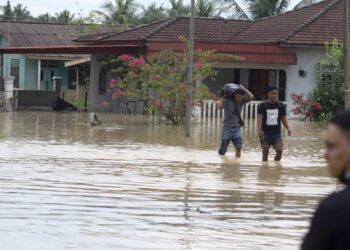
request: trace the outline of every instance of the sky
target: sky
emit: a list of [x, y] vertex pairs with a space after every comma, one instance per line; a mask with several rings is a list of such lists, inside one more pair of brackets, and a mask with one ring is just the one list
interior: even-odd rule
[[[48, 12], [52, 14], [60, 12], [64, 9], [67, 9], [74, 13], [79, 14], [85, 16], [92, 10], [98, 9], [103, 4], [104, 0], [48, 0], [44, 1], [40, 0], [10, 0], [12, 5], [16, 5], [17, 3], [21, 3], [22, 5], [27, 7], [31, 14], [35, 16]], [[145, 6], [146, 6], [156, 1], [159, 6], [162, 3], [164, 7], [168, 7], [168, 0], [136, 0], [136, 2]], [[291, 0], [290, 9], [299, 1], [297, 0]], [[0, 5], [4, 5], [6, 2], [6, 0], [0, 0]], [[188, 4], [190, 3], [190, 0], [183, 1]], [[245, 0], [238, 0], [238, 2], [243, 3]]]

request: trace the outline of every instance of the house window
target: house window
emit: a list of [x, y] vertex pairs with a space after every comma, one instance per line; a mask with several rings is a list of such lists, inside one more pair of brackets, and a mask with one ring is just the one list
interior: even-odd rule
[[11, 59], [11, 63], [10, 74], [11, 75], [15, 77], [14, 82], [14, 87], [17, 88], [19, 87], [19, 59]]
[[99, 74], [98, 89], [98, 94], [100, 95], [104, 95], [106, 94], [107, 84], [107, 71], [106, 67], [102, 67], [100, 70]]

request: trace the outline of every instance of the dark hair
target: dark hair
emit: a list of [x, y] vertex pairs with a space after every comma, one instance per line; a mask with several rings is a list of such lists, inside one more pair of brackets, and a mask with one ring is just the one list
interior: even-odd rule
[[350, 110], [343, 112], [339, 114], [338, 114], [331, 118], [330, 123], [331, 124], [333, 124], [337, 126], [343, 130], [345, 131], [343, 132], [349, 133], [350, 131]]
[[279, 89], [275, 86], [269, 86], [267, 90], [267, 94], [268, 93], [272, 91], [277, 90]]

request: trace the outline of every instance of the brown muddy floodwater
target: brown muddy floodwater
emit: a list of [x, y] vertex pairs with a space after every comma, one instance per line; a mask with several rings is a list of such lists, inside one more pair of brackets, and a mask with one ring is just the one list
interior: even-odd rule
[[88, 125], [88, 114], [79, 113], [15, 112], [0, 114], [0, 250], [73, 249], [77, 250], [134, 249], [297, 249], [309, 224], [309, 219], [319, 199], [339, 187], [329, 176], [322, 157], [324, 128], [318, 124], [292, 122], [294, 135], [286, 140], [285, 157], [280, 165], [273, 162], [263, 165], [260, 160], [260, 150], [253, 123], [244, 129], [245, 149], [241, 160], [234, 160], [232, 147], [227, 157], [221, 157], [217, 154], [220, 132], [220, 124], [209, 120], [193, 128], [193, 136], [189, 139], [184, 137], [183, 128], [163, 125], [153, 125], [146, 117], [124, 116], [113, 114], [101, 114], [100, 118], [104, 123], [104, 127], [92, 128]]

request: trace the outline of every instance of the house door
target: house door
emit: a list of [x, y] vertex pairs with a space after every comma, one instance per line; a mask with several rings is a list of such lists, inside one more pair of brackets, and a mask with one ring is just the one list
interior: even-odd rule
[[249, 71], [249, 87], [250, 91], [254, 94], [255, 98], [255, 100], [265, 100], [266, 98], [266, 91], [268, 86], [269, 80], [269, 71], [267, 70], [256, 69], [252, 69], [250, 70]]
[[269, 86], [276, 86], [277, 82], [277, 72], [276, 70], [256, 69], [250, 69], [249, 72], [249, 87], [250, 91], [254, 94], [255, 98], [255, 100], [261, 101], [266, 99], [266, 93]]
[[42, 89], [49, 90], [53, 90], [53, 82], [52, 78], [55, 76], [58, 76], [58, 65], [54, 62], [47, 61], [43, 61], [41, 71], [41, 83]]

